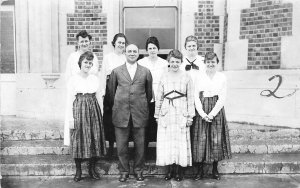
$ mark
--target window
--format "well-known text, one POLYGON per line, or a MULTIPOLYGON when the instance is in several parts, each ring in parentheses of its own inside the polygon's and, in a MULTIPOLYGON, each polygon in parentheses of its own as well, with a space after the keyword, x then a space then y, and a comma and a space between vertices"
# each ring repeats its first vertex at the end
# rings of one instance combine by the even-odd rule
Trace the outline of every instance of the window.
POLYGON ((1 6, 0 9, 0 21, 1 25, 0 34, 0 42, 1 46, 0 55, 0 62, 1 66, 0 69, 1 73, 15 73, 15 60, 14 37, 14 12, 13 7, 11 4, 7 4, 7 3, 12 1, 4 1, 1 6))
POLYGON ((145 44, 148 37, 153 36, 157 37, 159 41, 160 45, 160 56, 166 57, 170 50, 177 48, 177 7, 125 7, 123 12, 124 24, 124 32, 130 42, 138 45, 140 49, 140 54, 146 54, 145 44))

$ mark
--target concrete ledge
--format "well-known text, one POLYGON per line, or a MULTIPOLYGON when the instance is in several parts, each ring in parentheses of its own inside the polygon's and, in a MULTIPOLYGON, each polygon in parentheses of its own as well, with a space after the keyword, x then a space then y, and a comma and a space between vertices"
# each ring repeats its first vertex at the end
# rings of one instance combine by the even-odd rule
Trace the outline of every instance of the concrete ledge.
MULTIPOLYGON (((260 174, 300 174, 300 154, 271 154, 273 155, 265 154, 235 154, 232 159, 219 162, 219 172, 223 174, 253 174, 251 173, 260 174)), ((64 156, 42 155, 40 156, 12 156, 8 158, 2 159, 2 175, 17 176, 67 176, 74 175, 75 171, 75 166, 73 160, 70 156, 64 156)), ((97 164, 97 172, 103 175, 115 175, 119 174, 118 165, 117 160, 104 160, 100 159, 97 164)), ((160 175, 165 174, 165 169, 162 167, 156 166, 154 160, 146 161, 144 173, 146 175, 160 175)), ((185 169, 185 173, 187 176, 192 175, 194 171, 193 167, 189 167, 185 169)), ((83 163, 82 168, 84 174, 87 174, 87 163, 83 163)), ((132 168, 132 162, 130 164, 132 168)))

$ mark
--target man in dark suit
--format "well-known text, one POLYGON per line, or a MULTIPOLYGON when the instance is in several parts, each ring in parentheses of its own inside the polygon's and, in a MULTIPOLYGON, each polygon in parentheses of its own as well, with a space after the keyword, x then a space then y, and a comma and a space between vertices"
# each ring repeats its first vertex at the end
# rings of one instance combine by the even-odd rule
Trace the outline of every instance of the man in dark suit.
POLYGON ((126 62, 113 70, 110 76, 109 90, 110 94, 110 100, 112 103, 112 121, 115 127, 115 132, 118 156, 120 164, 119 166, 120 176, 119 181, 124 182, 128 179, 129 173, 129 164, 128 145, 130 132, 132 134, 135 148, 134 171, 137 181, 143 181, 144 179, 142 172, 144 164, 145 136, 145 129, 149 116, 149 104, 152 98, 152 76, 149 70, 146 68, 137 64, 137 59, 139 55, 139 50, 137 46, 133 44, 131 44, 126 47, 125 56, 126 54, 126 62))

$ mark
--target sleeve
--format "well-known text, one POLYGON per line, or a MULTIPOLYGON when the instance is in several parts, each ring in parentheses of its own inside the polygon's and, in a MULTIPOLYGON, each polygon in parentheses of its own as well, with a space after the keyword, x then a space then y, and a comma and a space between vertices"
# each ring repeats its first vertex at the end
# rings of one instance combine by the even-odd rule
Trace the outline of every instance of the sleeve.
POLYGON ((91 68, 90 73, 91 73, 98 76, 99 70, 99 62, 97 57, 96 54, 92 54, 94 55, 93 62, 93 66, 91 68))
POLYGON ((67 118, 69 121, 73 121, 74 120, 73 113, 73 103, 75 99, 74 90, 74 82, 72 78, 70 78, 68 82, 67 89, 67 99, 66 112, 67 118))
POLYGON ((96 87, 98 88, 96 92, 96 97, 99 105, 101 109, 101 112, 103 112, 103 100, 102 89, 100 85, 101 85, 99 79, 99 77, 95 77, 95 87, 96 87))
POLYGON ((187 116, 188 120, 191 120, 192 122, 194 115, 195 117, 195 113, 194 98, 194 88, 192 80, 189 76, 188 79, 189 77, 187 84, 187 110, 188 114, 187 116))
POLYGON ((161 108, 164 98, 164 90, 163 79, 161 79, 159 83, 158 89, 157 92, 156 100, 155 105, 155 110, 154 117, 157 118, 159 117, 159 115, 161 108))
POLYGON ((104 56, 102 63, 101 70, 99 74, 100 84, 102 95, 103 97, 105 94, 107 85, 106 87, 106 85, 107 81, 106 83, 107 79, 107 68, 108 60, 107 56, 104 56))
POLYGON ((109 99, 110 106, 113 106, 114 103, 114 99, 116 91, 118 84, 117 75, 115 71, 116 70, 113 70, 110 75, 109 83, 108 83, 109 99))
POLYGON ((68 81, 72 74, 72 67, 71 67, 73 59, 72 56, 73 58, 72 53, 68 58, 66 65, 65 76, 67 84, 68 82, 68 81))
POLYGON ((225 103, 227 90, 227 80, 225 76, 220 79, 221 83, 222 81, 221 87, 218 94, 218 102, 217 100, 216 104, 212 110, 209 114, 210 116, 211 114, 214 118, 223 107, 225 103))
POLYGON ((199 114, 202 118, 206 117, 208 115, 203 111, 203 107, 199 97, 200 89, 199 83, 202 83, 200 82, 199 82, 196 84, 195 85, 194 97, 195 105, 196 109, 199 114))
POLYGON ((153 90, 152 86, 153 88, 152 81, 153 83, 152 75, 150 71, 150 70, 147 69, 147 73, 146 86, 146 94, 148 103, 150 103, 153 97, 153 90))

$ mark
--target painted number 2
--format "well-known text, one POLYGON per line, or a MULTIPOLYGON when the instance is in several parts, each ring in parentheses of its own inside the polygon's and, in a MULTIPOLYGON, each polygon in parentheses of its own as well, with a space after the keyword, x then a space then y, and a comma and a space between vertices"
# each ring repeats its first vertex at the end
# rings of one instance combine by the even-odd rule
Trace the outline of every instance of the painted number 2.
POLYGON ((291 93, 287 95, 283 96, 278 96, 275 94, 277 90, 278 90, 282 83, 282 76, 280 75, 276 75, 272 76, 272 77, 268 79, 270 81, 277 77, 279 80, 277 87, 272 91, 270 90, 265 90, 261 91, 260 95, 263 96, 268 97, 272 96, 276 98, 283 98, 291 96, 295 93, 296 93, 297 89, 291 93))

